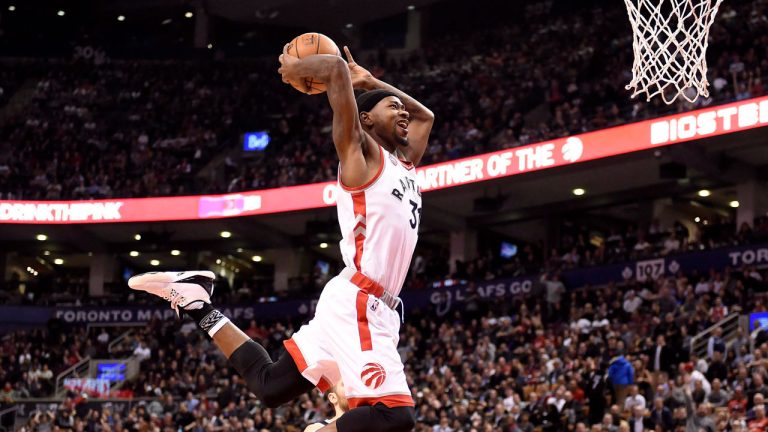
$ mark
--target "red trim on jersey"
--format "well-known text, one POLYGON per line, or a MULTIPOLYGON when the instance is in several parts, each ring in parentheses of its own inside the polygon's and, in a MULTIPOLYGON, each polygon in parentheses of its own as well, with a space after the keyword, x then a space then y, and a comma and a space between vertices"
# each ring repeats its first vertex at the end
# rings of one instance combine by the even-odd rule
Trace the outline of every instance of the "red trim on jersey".
POLYGON ((284 346, 294 361, 299 371, 302 372, 307 369, 308 366, 304 357, 295 341, 291 338, 286 340, 283 342, 284 346))
POLYGON ((381 297, 384 292, 384 288, 379 284, 358 271, 354 274, 350 280, 352 283, 368 294, 373 295, 377 297, 381 297))
POLYGON ((390 395, 379 397, 348 398, 349 408, 353 409, 360 406, 373 406, 377 403, 382 403, 389 408, 409 406, 416 406, 411 396, 412 395, 390 395))
POLYGON ((321 377, 316 386, 320 392, 324 393, 329 390, 332 386, 328 380, 327 381, 325 377, 321 377))
POLYGON ((358 187, 349 187, 343 184, 341 173, 339 171, 339 184, 342 188, 344 190, 348 192, 357 192, 362 191, 372 185, 381 175, 383 171, 385 162, 386 162, 384 157, 383 148, 380 146, 378 146, 380 151, 380 165, 377 172, 374 177, 367 182, 363 185, 358 187))
POLYGON ((366 215, 366 201, 365 192, 363 192, 352 194, 354 219, 357 219, 358 215, 363 217, 364 221, 358 222, 353 228, 353 233, 355 244, 355 249, 354 264, 357 270, 361 270, 361 262, 364 249, 364 243, 366 235, 362 233, 355 235, 354 232, 359 227, 366 229, 367 222, 366 215))
POLYGON ((368 294, 362 291, 357 291, 356 304, 358 328, 361 350, 364 351, 372 351, 372 344, 371 335, 367 318, 367 306, 368 294))
POLYGON ((399 158, 398 159, 398 160, 406 169, 411 170, 414 168, 414 164, 412 162, 399 158))
MULTIPOLYGON (((299 371, 302 372, 308 368, 306 361, 298 346, 293 338, 283 341, 283 343, 285 348, 294 361, 299 371)), ((332 387, 330 383, 322 376, 316 385, 316 387, 323 393, 332 387)))

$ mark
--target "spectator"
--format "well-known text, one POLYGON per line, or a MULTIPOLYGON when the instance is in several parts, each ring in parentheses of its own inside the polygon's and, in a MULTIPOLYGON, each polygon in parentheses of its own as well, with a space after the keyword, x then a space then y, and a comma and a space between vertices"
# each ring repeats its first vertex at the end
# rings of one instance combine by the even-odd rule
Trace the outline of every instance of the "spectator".
POLYGON ((641 298, 636 295, 634 290, 630 290, 626 293, 623 305, 623 310, 629 314, 633 314, 639 309, 643 302, 642 298, 641 298))
POLYGON ((716 327, 713 332, 712 336, 708 339, 707 350, 707 355, 708 359, 713 359, 715 351, 719 352, 721 355, 725 355, 726 348, 725 343, 722 338, 722 327, 716 327))
POLYGON ((617 403, 623 405, 630 388, 634 383, 634 369, 631 363, 624 357, 623 353, 619 350, 616 357, 613 358, 608 369, 608 377, 613 386, 617 403))
POLYGON ((151 357, 151 351, 144 341, 140 341, 134 351, 133 350, 133 355, 141 362, 151 357))
POLYGON ((635 413, 634 408, 637 407, 643 408, 640 412, 640 419, 644 411, 643 411, 646 407, 646 401, 644 397, 639 393, 637 385, 629 385, 629 393, 625 400, 624 405, 624 411, 626 412, 635 413))
POLYGON ((674 424, 671 410, 665 406, 664 399, 661 397, 656 397, 653 404, 653 408, 650 415, 651 429, 661 428, 662 431, 671 430, 674 424))
POLYGON ((768 419, 765 412, 765 405, 756 405, 754 409, 755 415, 754 419, 750 420, 748 423, 748 427, 750 432, 765 432, 768 428, 768 419))

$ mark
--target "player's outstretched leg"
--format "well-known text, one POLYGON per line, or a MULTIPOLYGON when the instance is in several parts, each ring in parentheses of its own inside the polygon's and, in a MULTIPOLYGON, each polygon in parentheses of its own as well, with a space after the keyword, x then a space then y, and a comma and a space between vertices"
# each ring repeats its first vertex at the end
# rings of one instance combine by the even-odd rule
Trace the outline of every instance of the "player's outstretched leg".
POLYGON ((215 276, 211 271, 188 271, 184 272, 155 272, 140 274, 129 279, 128 284, 130 288, 147 292, 170 302, 172 308, 179 314, 183 312, 192 318, 201 330, 208 334, 229 360, 231 364, 245 380, 250 391, 254 393, 269 407, 276 407, 291 400, 312 389, 314 385, 302 376, 292 358, 285 351, 275 363, 263 347, 252 340, 219 311, 212 307, 210 298, 213 292, 215 276))

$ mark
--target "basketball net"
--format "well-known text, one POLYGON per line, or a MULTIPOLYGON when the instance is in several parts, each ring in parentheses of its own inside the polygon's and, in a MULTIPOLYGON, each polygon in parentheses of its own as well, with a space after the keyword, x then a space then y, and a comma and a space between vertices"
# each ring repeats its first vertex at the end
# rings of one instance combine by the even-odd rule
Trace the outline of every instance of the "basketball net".
POLYGON ((654 96, 660 94, 666 104, 671 104, 680 96, 693 103, 699 96, 708 97, 707 65, 705 57, 708 44, 709 31, 722 0, 625 0, 633 33, 634 60, 632 70, 633 78, 626 88, 632 91, 632 98, 644 93, 648 101, 654 96))

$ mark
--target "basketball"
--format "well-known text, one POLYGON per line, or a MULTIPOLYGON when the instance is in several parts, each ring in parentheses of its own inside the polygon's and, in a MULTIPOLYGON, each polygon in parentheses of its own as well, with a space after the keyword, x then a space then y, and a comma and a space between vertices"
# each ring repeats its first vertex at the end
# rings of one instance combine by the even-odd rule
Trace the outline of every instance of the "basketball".
MULTIPOLYGON (((341 52, 333 40, 323 34, 322 33, 305 33, 296 37, 290 42, 286 52, 287 54, 301 59, 311 55, 322 54, 329 54, 341 56, 341 52)), ((292 82, 291 85, 298 90, 304 93, 311 94, 318 94, 326 91, 326 85, 323 83, 311 77, 306 77, 305 82, 306 86, 309 87, 309 91, 305 91, 301 86, 292 82)))

